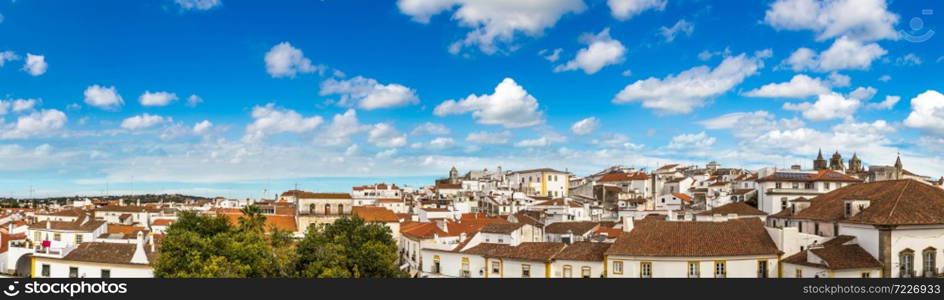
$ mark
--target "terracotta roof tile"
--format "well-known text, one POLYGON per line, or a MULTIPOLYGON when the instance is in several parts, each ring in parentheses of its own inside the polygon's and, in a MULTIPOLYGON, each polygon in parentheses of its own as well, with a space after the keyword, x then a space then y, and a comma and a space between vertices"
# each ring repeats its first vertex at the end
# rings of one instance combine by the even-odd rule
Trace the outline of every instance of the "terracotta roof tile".
POLYGON ((691 257, 705 257, 751 255, 776 255, 780 252, 764 227, 763 222, 758 218, 743 218, 729 220, 725 222, 687 222, 665 221, 637 221, 632 231, 621 235, 605 254, 609 255, 648 256, 691 257))
POLYGON ((576 235, 583 235, 590 231, 597 229, 599 226, 599 222, 585 221, 581 221, 577 222, 559 222, 550 224, 546 226, 544 230, 546 233, 557 234, 565 234, 571 232, 576 235))
POLYGON ((801 219, 836 221, 881 225, 901 225, 944 224, 944 190, 913 180, 906 180, 883 181, 850 185, 813 198, 809 207, 795 214, 792 218, 801 219), (856 215, 846 218, 844 208, 845 200, 869 200, 869 206, 856 215))
POLYGON ((603 261, 605 252, 607 251, 612 244, 608 243, 580 242, 569 245, 554 257, 554 259, 559 260, 590 261, 603 261))
POLYGON ((393 211, 382 207, 362 206, 356 206, 352 208, 352 214, 358 216, 364 220, 368 222, 398 222, 399 218, 395 215, 393 211))

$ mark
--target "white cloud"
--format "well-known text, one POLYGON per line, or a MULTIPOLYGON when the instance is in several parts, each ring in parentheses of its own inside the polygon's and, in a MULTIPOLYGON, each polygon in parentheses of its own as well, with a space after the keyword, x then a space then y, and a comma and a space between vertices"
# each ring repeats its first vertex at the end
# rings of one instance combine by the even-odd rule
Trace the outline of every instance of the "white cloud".
POLYGON ((638 151, 643 149, 644 145, 632 143, 626 135, 618 133, 602 133, 599 139, 594 139, 591 144, 600 146, 606 149, 622 149, 634 151, 638 151))
POLYGON ((858 87, 853 91, 849 93, 848 97, 860 100, 865 101, 872 99, 877 93, 877 89, 870 87, 858 87))
POLYGON ((625 59, 626 48, 618 41, 611 38, 609 32, 609 28, 607 28, 595 35, 587 33, 583 34, 580 39, 581 42, 588 45, 586 48, 580 49, 574 59, 564 64, 556 66, 554 72, 570 71, 578 69, 582 69, 587 74, 593 74, 597 72, 605 66, 617 64, 623 62, 625 59))
POLYGON ((209 10, 221 6, 222 4, 221 0, 173 0, 181 9, 188 10, 209 10))
POLYGON ((452 138, 444 137, 438 137, 426 143, 415 143, 411 145, 411 148, 416 149, 439 150, 443 150, 451 148, 455 146, 455 142, 452 138))
POLYGON ((944 136, 944 95, 937 91, 933 90, 929 90, 911 99, 911 106, 912 110, 903 123, 906 126, 919 129, 939 135, 944 136))
POLYGON ((715 144, 716 138, 709 136, 703 131, 697 134, 685 134, 674 136, 666 148, 676 150, 703 150, 710 147, 715 144))
POLYGON ((338 80, 331 78, 322 82, 321 87, 320 96, 336 94, 341 96, 339 104, 345 106, 355 106, 367 110, 398 107, 419 103, 419 99, 416 94, 415 90, 399 84, 390 84, 384 85, 373 79, 358 76, 353 78, 345 80, 338 80))
POLYGON ((274 78, 286 77, 293 78, 300 73, 310 73, 325 69, 323 66, 314 66, 309 59, 305 57, 302 51, 294 47, 288 42, 283 42, 272 47, 266 54, 264 60, 266 64, 267 72, 274 78))
POLYGON ((142 106, 165 106, 178 99, 177 95, 173 93, 165 92, 154 92, 146 91, 139 97, 139 101, 142 106))
POLYGON ((495 89, 492 95, 470 95, 460 101, 448 100, 435 107, 434 114, 441 117, 453 114, 462 114, 471 112, 477 123, 491 125, 499 125, 509 128, 517 128, 534 126, 544 122, 543 112, 539 110, 539 105, 537 99, 520 86, 512 78, 505 78, 495 89))
POLYGON ((187 99, 186 104, 189 107, 196 107, 196 106, 204 101, 202 98, 195 94, 191 94, 187 99))
POLYGON ((770 9, 766 11, 764 22, 778 30, 810 30, 816 33, 816 40, 821 41, 842 36, 848 36, 856 40, 867 41, 886 39, 896 39, 900 36, 894 28, 900 18, 896 14, 889 12, 885 0, 778 0, 770 5, 770 9))
POLYGON ((45 61, 45 57, 41 55, 36 55, 28 53, 24 66, 23 65, 23 70, 33 76, 39 76, 45 73, 49 65, 45 61))
POLYGON ((197 123, 193 126, 192 131, 193 133, 199 135, 203 135, 209 132, 213 125, 211 121, 205 120, 204 120, 198 123, 197 123))
POLYGON ((887 51, 875 43, 864 44, 858 41, 853 40, 843 36, 838 39, 826 50, 818 54, 813 50, 806 48, 798 48, 785 62, 796 72, 807 70, 826 72, 830 71, 851 69, 852 70, 868 70, 874 60, 887 54, 887 51))
POLYGON ((707 66, 698 66, 675 75, 670 75, 662 79, 651 77, 647 79, 637 81, 627 86, 614 97, 613 103, 641 102, 644 107, 651 108, 663 113, 675 114, 690 113, 694 108, 704 106, 706 101, 713 97, 723 94, 742 82, 747 77, 756 74, 759 69, 763 67, 763 59, 771 55, 770 50, 765 50, 752 57, 742 54, 737 56, 725 58, 714 70, 707 66))
POLYGON ((268 135, 287 132, 300 133, 311 131, 324 122, 321 116, 306 117, 292 110, 276 107, 274 103, 269 103, 264 106, 255 106, 252 111, 251 115, 254 120, 251 124, 247 125, 242 140, 249 143, 260 142, 268 135))
POLYGON ((756 137, 763 132, 777 129, 786 130, 799 128, 804 126, 803 120, 795 119, 776 119, 776 116, 766 111, 757 111, 753 112, 738 112, 726 114, 715 118, 697 122, 707 129, 730 129, 736 138, 749 139, 756 137))
POLYGON ((547 146, 551 143, 548 138, 544 137, 540 137, 540 138, 524 140, 518 142, 513 146, 518 147, 543 147, 547 146))
POLYGON ((15 52, 9 51, 0 51, 0 67, 3 67, 7 61, 14 61, 19 59, 19 56, 14 53, 15 52))
POLYGON ((422 23, 427 23, 432 16, 455 9, 451 19, 456 21, 461 26, 473 29, 463 40, 454 42, 450 47, 450 52, 457 55, 464 47, 477 46, 483 53, 492 54, 500 50, 503 45, 513 44, 516 37, 520 34, 534 37, 542 35, 545 29, 553 27, 563 15, 570 13, 581 13, 587 8, 583 0, 506 1, 484 0, 398 0, 397 4, 401 12, 412 17, 413 20, 422 23))
POLYGON ((887 82, 891 80, 892 78, 891 76, 886 74, 887 75, 882 75, 878 80, 882 82, 887 82))
POLYGON ((596 130, 601 126, 600 121, 595 117, 590 117, 585 119, 584 119, 574 123, 571 127, 571 131, 575 134, 580 136, 584 136, 592 134, 596 130))
POLYGON ((401 147, 407 144, 407 136, 397 130, 389 123, 378 123, 373 126, 368 135, 368 142, 369 142, 379 147, 393 148, 397 147, 401 147))
POLYGON ((0 100, 0 116, 7 114, 10 111, 17 113, 31 110, 41 101, 36 99, 9 99, 7 100, 0 100))
POLYGON ((417 125, 411 132, 412 135, 445 135, 450 133, 450 129, 444 125, 430 122, 428 122, 417 125))
POLYGON ((867 105, 868 108, 873 109, 891 109, 899 102, 901 97, 899 96, 887 95, 884 101, 876 103, 871 103, 867 105))
POLYGON ((545 59, 551 62, 555 62, 559 60, 560 56, 564 49, 558 48, 553 50, 544 49, 540 51, 539 51, 538 55, 542 56, 545 59))
POLYGON ((116 88, 113 86, 109 87, 105 87, 97 85, 91 85, 84 92, 84 100, 86 104, 107 110, 115 110, 123 104, 123 99, 117 92, 116 88))
POLYGON ((153 115, 145 113, 143 114, 127 118, 121 122, 121 127, 130 130, 135 130, 148 128, 153 126, 167 121, 171 121, 171 119, 167 118, 157 115, 153 115))
POLYGON ((784 103, 783 108, 784 110, 802 111, 802 115, 807 119, 816 122, 842 118, 850 119, 856 110, 861 106, 862 102, 860 99, 850 97, 848 98, 840 94, 832 93, 819 95, 818 100, 814 103, 805 102, 796 104, 794 103, 784 103))
POLYGON ((346 145, 350 143, 350 137, 356 134, 370 130, 372 126, 361 124, 358 119, 355 109, 348 109, 344 114, 335 114, 331 123, 319 137, 319 141, 331 146, 335 146, 346 145))
POLYGON ((898 58, 896 58, 895 63, 896 65, 905 66, 910 66, 919 65, 923 64, 923 60, 920 57, 913 53, 909 53, 905 55, 898 58))
POLYGON ((509 142, 512 137, 512 132, 505 130, 507 131, 495 132, 490 132, 482 131, 469 133, 465 140, 469 142, 481 144, 505 144, 509 142))
POLYGON ((777 83, 771 83, 754 90, 745 93, 745 95, 752 97, 781 98, 804 98, 809 96, 827 93, 831 91, 829 84, 818 78, 812 78, 806 75, 798 74, 793 77, 789 82, 777 83))
POLYGON ((841 74, 837 72, 833 72, 829 74, 829 81, 832 86, 839 87, 848 87, 851 83, 851 79, 849 76, 841 74))
POLYGON ((4 124, 0 133, 0 138, 5 139, 19 139, 31 137, 48 135, 62 128, 68 119, 66 115, 61 111, 52 109, 33 112, 28 115, 20 115, 15 124, 4 124))
POLYGON ((691 36, 694 30, 694 25, 687 21, 683 19, 678 21, 671 27, 667 27, 663 26, 659 29, 659 33, 662 35, 666 42, 673 42, 676 37, 679 33, 683 33, 687 36, 691 36))
POLYGON ((627 20, 647 10, 651 9, 660 11, 664 10, 668 0, 608 0, 607 3, 611 10, 611 14, 616 18, 620 20, 627 20))

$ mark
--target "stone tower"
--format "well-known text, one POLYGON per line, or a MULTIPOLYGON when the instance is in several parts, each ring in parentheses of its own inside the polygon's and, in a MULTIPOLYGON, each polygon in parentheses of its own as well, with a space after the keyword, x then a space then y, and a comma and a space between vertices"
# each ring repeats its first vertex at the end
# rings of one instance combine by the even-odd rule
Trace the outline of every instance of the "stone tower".
POLYGON ((826 169, 827 167, 827 162, 823 157, 821 149, 820 149, 817 157, 813 162, 813 169, 818 170, 826 169))
POLYGON ((852 158, 849 160, 849 164, 848 166, 849 170, 848 173, 860 173, 864 171, 861 160, 857 157, 857 153, 854 153, 852 158))
POLYGON ((449 172, 449 182, 452 184, 456 184, 458 181, 458 170, 453 166, 449 172))
POLYGON ((845 164, 840 153, 837 150, 832 156, 829 163, 829 169, 845 172, 845 164))
POLYGON ((896 179, 901 179, 903 174, 903 165, 900 158, 900 155, 898 155, 896 159, 896 161, 894 165, 896 171, 895 178, 896 179))

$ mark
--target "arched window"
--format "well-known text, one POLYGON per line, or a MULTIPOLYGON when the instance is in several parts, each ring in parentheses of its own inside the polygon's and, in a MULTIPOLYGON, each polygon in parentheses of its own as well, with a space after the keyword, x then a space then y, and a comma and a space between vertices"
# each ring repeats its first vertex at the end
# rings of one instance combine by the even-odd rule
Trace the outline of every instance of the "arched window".
POLYGON ((343 204, 338 204, 337 209, 338 207, 337 212, 339 214, 344 214, 343 204))
POLYGON ((914 251, 910 249, 905 249, 899 253, 899 273, 900 277, 904 278, 908 278, 915 277, 914 262, 914 251))
POLYGON ((936 267, 936 249, 932 247, 927 247, 929 248, 924 249, 922 254, 923 276, 926 277, 934 277, 938 274, 936 267))
POLYGON ((324 213, 325 215, 329 215, 330 213, 330 204, 325 204, 324 207, 324 213))

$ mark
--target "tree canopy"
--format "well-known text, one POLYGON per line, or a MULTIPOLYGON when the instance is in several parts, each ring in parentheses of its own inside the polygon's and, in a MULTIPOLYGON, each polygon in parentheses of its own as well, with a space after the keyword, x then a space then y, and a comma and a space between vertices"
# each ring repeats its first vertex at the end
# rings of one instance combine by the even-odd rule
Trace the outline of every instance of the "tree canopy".
POLYGON ((183 212, 175 223, 169 227, 167 235, 161 242, 159 257, 154 267, 155 276, 169 278, 239 278, 294 277, 324 278, 403 277, 404 273, 398 270, 396 246, 387 227, 379 223, 366 223, 358 217, 343 217, 331 224, 312 226, 302 240, 296 240, 290 232, 273 228, 265 229, 265 217, 257 206, 251 205, 243 209, 238 225, 233 225, 227 217, 202 215, 192 212, 183 212))

